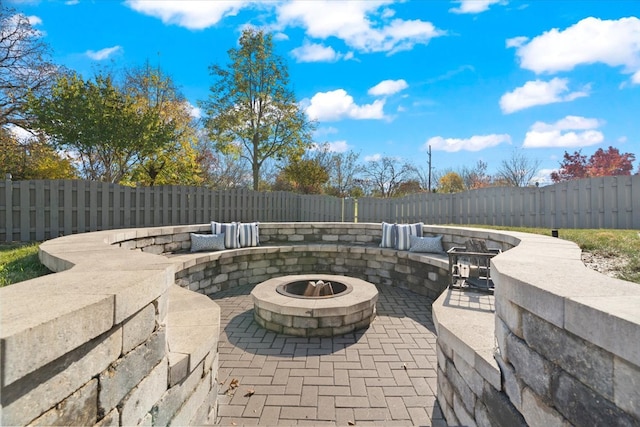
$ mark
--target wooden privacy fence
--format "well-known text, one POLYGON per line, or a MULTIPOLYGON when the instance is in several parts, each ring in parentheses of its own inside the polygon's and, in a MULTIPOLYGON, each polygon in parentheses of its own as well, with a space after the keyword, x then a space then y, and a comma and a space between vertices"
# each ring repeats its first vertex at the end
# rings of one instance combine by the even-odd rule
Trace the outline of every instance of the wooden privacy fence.
POLYGON ((107 183, 75 180, 0 181, 0 241, 38 241, 69 234, 108 229, 204 223, 209 221, 278 222, 312 221, 321 222, 424 222, 430 224, 475 224, 559 228, 615 228, 640 229, 640 175, 577 180, 540 188, 488 188, 453 194, 417 194, 397 199, 363 198, 359 200, 281 192, 257 192, 245 189, 214 190, 198 187, 174 186, 142 187, 134 188, 107 183))

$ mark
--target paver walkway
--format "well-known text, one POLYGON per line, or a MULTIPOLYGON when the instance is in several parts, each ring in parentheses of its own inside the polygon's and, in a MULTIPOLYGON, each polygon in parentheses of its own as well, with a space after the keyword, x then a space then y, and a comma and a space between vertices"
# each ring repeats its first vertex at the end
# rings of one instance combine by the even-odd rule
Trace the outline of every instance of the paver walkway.
POLYGON ((220 361, 218 379, 220 386, 218 425, 245 425, 278 426, 297 425, 378 425, 446 426, 436 399, 436 339, 431 310, 432 300, 409 291, 390 287, 380 287, 377 317, 369 329, 333 338, 301 338, 278 334, 262 329, 253 321, 253 306, 250 294, 251 286, 244 286, 215 294, 213 298, 221 307, 220 361))

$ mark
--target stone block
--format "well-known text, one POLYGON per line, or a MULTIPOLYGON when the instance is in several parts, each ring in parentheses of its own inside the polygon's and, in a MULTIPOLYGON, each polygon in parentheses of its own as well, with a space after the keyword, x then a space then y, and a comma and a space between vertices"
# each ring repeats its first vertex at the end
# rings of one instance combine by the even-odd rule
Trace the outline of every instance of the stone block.
POLYGON ((318 318, 293 316, 292 321, 292 326, 295 328, 304 328, 302 329, 318 328, 318 318))
POLYGON ((511 333, 507 338, 506 353, 508 359, 513 366, 517 376, 521 378, 523 382, 533 389, 535 393, 548 398, 550 397, 551 377, 553 369, 550 363, 537 353, 526 345, 526 343, 511 333))
POLYGON ((593 425, 610 426, 614 425, 627 426, 637 425, 637 420, 633 420, 633 418, 614 404, 566 373, 561 372, 554 379, 552 387, 552 399, 557 410, 574 425, 580 426, 593 425))
POLYGON ((155 236, 155 244, 158 245, 162 245, 173 242, 173 235, 171 234, 167 235, 155 236))
POLYGON ((493 425, 489 416, 489 413, 485 405, 481 402, 477 400, 474 417, 476 423, 478 427, 492 427, 493 425))
POLYGON ((496 360, 500 368, 502 379, 502 386, 503 390, 509 398, 516 409, 520 411, 522 407, 522 386, 515 373, 514 369, 508 362, 504 361, 500 355, 496 355, 496 360))
POLYGON ((108 293, 97 291, 93 294, 83 294, 74 290, 75 286, 66 283, 70 276, 78 276, 67 272, 48 275, 36 279, 1 288, 0 306, 0 339, 2 350, 0 372, 2 385, 6 386, 33 372, 112 328, 116 301, 115 296, 108 293))
POLYGON ((171 425, 182 426, 188 426, 193 424, 199 409, 203 406, 210 407, 209 402, 206 401, 209 395, 211 380, 211 374, 207 374, 202 379, 197 386, 194 392, 189 396, 171 421, 171 425))
POLYGON ((530 347, 550 361, 558 365, 564 370, 608 399, 613 401, 613 355, 562 329, 558 328, 530 313, 526 312, 522 315, 524 339, 530 347))
POLYGON ((457 370, 453 362, 449 361, 448 360, 446 370, 447 378, 448 378, 454 390, 454 394, 459 396, 467 412, 473 414, 475 405, 476 396, 457 370))
POLYGON ((328 316, 320 317, 319 320, 319 326, 320 328, 324 328, 328 327, 329 328, 342 326, 344 322, 343 321, 343 316, 328 316))
POLYGON ((110 366, 108 370, 100 374, 100 386, 99 405, 102 412, 107 412, 119 405, 120 401, 139 383, 140 383, 165 356, 166 335, 164 329, 155 333, 145 342, 126 354, 115 363, 110 366))
POLYGON ((522 391, 522 406, 521 413, 528 425, 534 426, 563 427, 565 423, 564 418, 556 411, 551 407, 543 402, 532 390, 527 387, 522 391))
MULTIPOLYGON (((180 408, 203 380, 204 364, 202 363, 180 382, 170 387, 155 404, 152 410, 154 425, 160 425, 164 426, 169 425, 170 422, 180 408)), ((211 379, 207 375, 206 378, 211 379)))
POLYGON ((489 416, 492 421, 492 424, 500 426, 518 427, 519 426, 526 427, 527 425, 524 419, 505 394, 497 390, 487 382, 485 382, 481 399, 485 406, 487 407, 489 416))
POLYGON ((120 356, 122 344, 122 330, 118 328, 100 336, 16 382, 3 388, 0 396, 2 409, 0 425, 25 425, 76 391, 105 369, 120 356))
POLYGON ((517 305, 506 299, 500 298, 495 298, 495 308, 496 316, 500 318, 503 321, 510 331, 520 338, 524 338, 522 330, 522 316, 523 310, 517 305))
POLYGON ((159 255, 164 253, 164 246, 162 245, 150 245, 152 246, 147 246, 142 248, 143 252, 152 254, 159 255))
POLYGON ((620 358, 616 357, 614 360, 614 376, 613 380, 614 386, 614 403, 621 408, 636 418, 637 421, 640 425, 640 368, 620 358))
POLYGON ((155 329, 156 325, 156 321, 155 317, 156 311, 154 304, 149 304, 129 319, 123 323, 123 347, 122 351, 124 355, 135 347, 147 340, 155 329))
POLYGON ((117 408, 115 408, 103 417, 99 422, 95 424, 95 427, 119 427, 120 425, 119 420, 120 414, 117 408))
POLYGON ((484 381, 482 377, 475 371, 473 367, 469 364, 456 353, 454 355, 453 362, 456 369, 469 387, 476 396, 482 396, 483 387, 484 381))
POLYGON ((59 403, 53 408, 29 424, 35 426, 68 425, 68 426, 81 425, 92 425, 96 423, 98 410, 97 404, 98 390, 98 379, 92 379, 77 391, 59 403))
POLYGON ((467 411, 467 407, 458 395, 454 393, 453 409, 459 421, 459 425, 467 427, 476 427, 477 425, 473 416, 475 409, 474 407, 471 414, 467 411))
POLYGON ((184 353, 169 352, 167 356, 169 365, 168 368, 168 383, 169 387, 173 387, 176 384, 183 380, 189 373, 189 355, 184 353))
POLYGON ((139 424, 167 390, 167 380, 168 368, 167 359, 165 358, 139 383, 137 387, 128 394, 123 401, 121 411, 121 425, 135 425, 139 424))

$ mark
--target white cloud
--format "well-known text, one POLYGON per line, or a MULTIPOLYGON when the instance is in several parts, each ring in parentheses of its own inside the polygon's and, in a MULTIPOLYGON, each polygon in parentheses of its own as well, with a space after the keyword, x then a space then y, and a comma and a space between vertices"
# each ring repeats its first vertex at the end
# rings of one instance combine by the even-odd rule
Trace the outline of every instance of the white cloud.
POLYGON ((35 26, 40 25, 42 24, 42 20, 40 17, 33 15, 32 16, 28 16, 27 19, 29 22, 31 26, 35 26))
POLYGON ((632 77, 631 80, 633 84, 640 84, 640 70, 636 72, 635 72, 632 77))
POLYGON ((506 40, 506 47, 509 48, 516 47, 516 48, 520 47, 526 43, 529 39, 528 37, 522 36, 518 36, 520 37, 516 37, 509 39, 506 40))
POLYGON ((234 16, 243 8, 250 6, 256 2, 243 0, 218 0, 214 1, 184 0, 148 1, 143 0, 128 0, 126 3, 129 7, 138 12, 161 19, 164 24, 173 24, 190 29, 195 30, 205 29, 214 25, 227 16, 234 16))
POLYGON ((292 55, 297 59, 297 62, 335 62, 341 59, 351 59, 354 53, 350 52, 343 54, 336 52, 331 46, 325 46, 322 44, 312 43, 307 40, 305 40, 302 46, 296 48, 291 51, 292 55))
POLYGON ((602 123, 599 119, 591 118, 587 118, 579 116, 566 116, 566 117, 552 124, 548 124, 540 121, 536 122, 531 126, 531 130, 544 132, 545 131, 558 130, 562 131, 565 130, 585 130, 598 128, 602 123))
POLYGON ((511 144, 511 137, 507 134, 492 134, 488 135, 483 135, 473 136, 467 139, 445 138, 438 136, 430 138, 424 145, 424 149, 430 146, 435 150, 439 150, 449 152, 457 152, 462 150, 475 152, 504 143, 511 144))
POLYGON ((561 71, 571 71, 574 67, 585 64, 603 63, 612 67, 622 67, 625 73, 635 73, 633 79, 636 84, 640 78, 637 74, 640 70, 640 19, 636 17, 629 17, 616 20, 603 20, 592 17, 588 17, 562 31, 556 28, 550 30, 517 47, 517 52, 521 67, 539 73, 553 73, 561 71))
POLYGON ((534 106, 562 102, 568 102, 578 98, 588 96, 590 88, 588 85, 581 90, 568 93, 568 79, 555 77, 550 81, 537 80, 528 82, 511 92, 505 93, 500 100, 500 106, 504 114, 508 114, 534 106))
POLYGON ((186 102, 191 118, 192 117, 195 119, 200 119, 202 116, 202 109, 191 104, 192 103, 186 102))
POLYGON ((377 100, 370 104, 360 105, 355 104, 352 96, 348 95, 344 89, 339 89, 333 91, 316 93, 310 100, 303 100, 303 104, 307 104, 306 112, 310 119, 321 121, 333 121, 340 120, 344 118, 359 119, 384 119, 385 117, 383 109, 385 102, 384 100, 377 100))
POLYGON ((458 7, 449 9, 450 12, 461 14, 474 13, 480 13, 486 11, 493 4, 499 3, 502 0, 456 0, 456 3, 460 3, 458 7))
POLYGON ((553 172, 557 172, 559 170, 555 169, 540 169, 531 180, 530 182, 536 183, 537 182, 541 186, 548 185, 552 184, 551 175, 553 172))
POLYGON ((399 80, 386 80, 382 81, 373 87, 368 90, 368 95, 379 96, 385 96, 395 94, 409 87, 406 81, 402 79, 399 80))
POLYGON ((552 124, 541 122, 534 123, 526 134, 523 147, 530 148, 556 148, 583 147, 595 145, 601 143, 604 139, 604 135, 596 129, 604 123, 597 119, 578 116, 566 116, 566 117, 552 124))
POLYGON ((94 60, 100 61, 106 59, 110 56, 122 50, 122 46, 112 46, 114 47, 105 48, 97 51, 89 50, 84 53, 89 57, 94 60))
POLYGON ((331 37, 335 37, 342 40, 349 46, 361 52, 387 52, 391 54, 401 50, 411 49, 415 44, 427 44, 432 38, 444 35, 443 31, 439 30, 430 22, 415 20, 390 19, 393 15, 388 8, 379 9, 386 4, 393 2, 389 0, 375 1, 344 1, 319 0, 315 1, 295 1, 282 3, 277 6, 278 23, 280 27, 289 26, 303 27, 309 37, 323 40, 331 37))
POLYGON ((20 141, 26 141, 31 139, 35 136, 30 132, 21 127, 13 125, 8 125, 7 128, 12 135, 20 141))
POLYGON ((373 161, 374 162, 380 161, 382 159, 382 155, 378 153, 375 154, 366 156, 365 155, 364 160, 367 162, 373 161))
POLYGON ((273 39, 276 41, 282 41, 289 40, 289 36, 286 34, 282 32, 278 32, 273 34, 273 39))
POLYGON ((328 142, 328 147, 330 152, 340 153, 344 153, 350 149, 350 147, 346 141, 344 140, 340 140, 338 141, 328 142))

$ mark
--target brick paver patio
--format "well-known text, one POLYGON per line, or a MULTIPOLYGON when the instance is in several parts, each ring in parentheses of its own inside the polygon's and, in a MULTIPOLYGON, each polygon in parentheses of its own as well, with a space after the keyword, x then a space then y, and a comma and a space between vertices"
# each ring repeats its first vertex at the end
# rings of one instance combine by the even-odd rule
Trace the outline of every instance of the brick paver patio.
POLYGON ((220 361, 218 379, 220 386, 218 425, 261 425, 266 426, 309 425, 446 426, 436 399, 436 339, 431 310, 431 300, 406 290, 389 287, 379 287, 378 316, 369 329, 333 338, 301 338, 278 334, 261 329, 253 319, 253 306, 250 294, 252 286, 243 286, 216 294, 214 298, 221 308, 220 361))

